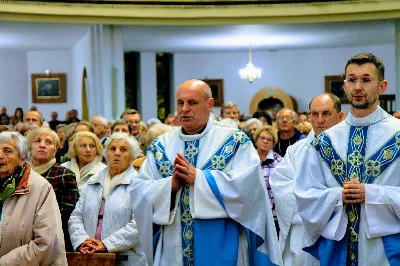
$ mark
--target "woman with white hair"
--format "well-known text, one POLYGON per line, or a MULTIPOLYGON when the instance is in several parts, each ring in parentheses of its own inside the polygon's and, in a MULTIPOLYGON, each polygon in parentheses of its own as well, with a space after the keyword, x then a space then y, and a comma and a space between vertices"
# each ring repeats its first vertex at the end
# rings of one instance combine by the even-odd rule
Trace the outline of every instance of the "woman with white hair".
POLYGON ((255 134, 257 130, 258 129, 262 127, 263 127, 263 123, 258 119, 256 118, 252 118, 248 120, 247 120, 245 124, 245 129, 246 133, 251 136, 254 141, 255 138, 255 134))
POLYGON ((40 127, 29 133, 27 137, 30 146, 31 158, 32 156, 30 163, 34 171, 46 178, 53 187, 56 195, 58 204, 60 209, 63 226, 65 241, 65 246, 67 251, 72 251, 72 246, 68 234, 68 220, 72 212, 79 197, 78 190, 74 173, 68 169, 63 167, 56 162, 55 155, 59 147, 60 143, 58 135, 52 130, 50 128, 40 127))
POLYGON ((140 250, 139 237, 135 219, 132 210, 130 190, 133 180, 137 173, 130 164, 137 156, 139 152, 139 146, 136 139, 124 133, 115 133, 108 138, 105 144, 105 154, 108 166, 99 173, 92 176, 87 183, 87 187, 81 196, 69 220, 69 231, 74 249, 85 255, 90 255, 96 252, 114 252, 129 256, 127 261, 120 261, 118 265, 147 265, 145 254, 140 250))
POLYGON ((61 166, 65 167, 75 173, 75 175, 80 195, 86 187, 86 183, 90 177, 107 167, 103 162, 102 164, 103 147, 100 142, 98 138, 94 133, 86 131, 77 132, 73 143, 69 148, 68 155, 72 160, 62 164, 61 166))
POLYGON ((67 265, 67 261, 61 224, 61 218, 55 193, 50 183, 32 169, 30 165, 26 163, 29 155, 29 146, 26 138, 16 132, 4 132, 0 134, 0 222, 1 226, 0 243, 0 265, 67 265))

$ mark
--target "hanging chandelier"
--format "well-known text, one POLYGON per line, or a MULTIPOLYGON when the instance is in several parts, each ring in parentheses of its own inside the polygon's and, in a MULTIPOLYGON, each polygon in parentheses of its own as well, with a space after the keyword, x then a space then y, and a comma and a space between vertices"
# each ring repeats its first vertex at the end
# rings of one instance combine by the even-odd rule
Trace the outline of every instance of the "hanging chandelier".
POLYGON ((252 83, 256 80, 261 78, 261 69, 255 67, 252 62, 252 55, 251 44, 249 47, 249 62, 246 67, 247 68, 240 69, 239 73, 242 80, 246 80, 251 83, 252 83))

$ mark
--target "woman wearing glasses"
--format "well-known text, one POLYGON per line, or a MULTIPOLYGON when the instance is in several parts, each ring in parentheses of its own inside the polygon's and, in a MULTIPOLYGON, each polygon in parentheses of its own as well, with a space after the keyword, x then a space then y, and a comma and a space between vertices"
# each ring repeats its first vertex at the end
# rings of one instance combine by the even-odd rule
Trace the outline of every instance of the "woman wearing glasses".
POLYGON ((269 182, 269 178, 273 170, 276 166, 283 158, 273 150, 273 148, 277 142, 278 138, 277 135, 277 131, 271 126, 265 126, 258 129, 255 133, 254 137, 257 149, 260 159, 262 170, 263 175, 265 180, 273 214, 276 228, 279 236, 279 227, 275 210, 275 205, 271 189, 269 182))

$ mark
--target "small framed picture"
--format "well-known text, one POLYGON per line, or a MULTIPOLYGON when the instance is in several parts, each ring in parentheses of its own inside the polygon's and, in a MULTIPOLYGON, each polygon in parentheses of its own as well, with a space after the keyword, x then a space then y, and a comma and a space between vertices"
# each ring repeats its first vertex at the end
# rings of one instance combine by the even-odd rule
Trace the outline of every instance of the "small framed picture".
POLYGON ((215 107, 219 107, 223 105, 224 101, 224 94, 223 83, 223 79, 206 79, 202 81, 206 82, 210 87, 212 92, 212 95, 215 101, 214 105, 215 107))
POLYGON ((66 73, 55 73, 53 74, 31 74, 32 90, 32 103, 66 103, 66 73))
POLYGON ((325 92, 334 94, 335 95, 339 98, 341 103, 344 104, 350 103, 349 102, 344 90, 344 84, 345 76, 343 75, 337 75, 333 76, 325 76, 325 92))

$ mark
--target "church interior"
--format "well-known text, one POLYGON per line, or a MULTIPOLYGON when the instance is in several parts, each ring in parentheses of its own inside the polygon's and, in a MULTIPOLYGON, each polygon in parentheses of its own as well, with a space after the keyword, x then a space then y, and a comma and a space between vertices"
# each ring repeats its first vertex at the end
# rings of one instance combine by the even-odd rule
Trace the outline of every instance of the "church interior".
MULTIPOLYGON (((36 105, 46 120, 50 119, 50 113, 57 110, 61 117, 67 110, 74 109, 87 116, 102 115, 109 119, 116 119, 124 109, 133 108, 140 110, 144 120, 156 117, 163 119, 167 113, 175 113, 174 95, 179 84, 190 78, 222 81, 218 94, 219 102, 214 109, 214 114, 219 115, 221 103, 230 101, 236 103, 243 114, 252 115, 263 99, 274 98, 274 89, 281 90, 292 99, 290 107, 300 112, 308 111, 308 103, 313 96, 331 89, 326 83, 326 78, 344 75, 343 65, 349 57, 359 52, 370 52, 378 55, 387 65, 386 78, 389 84, 386 91, 390 112, 395 110, 394 98, 397 93, 398 41, 397 0, 384 3, 357 1, 341 1, 346 3, 304 1, 296 4, 284 1, 259 4, 249 1, 249 5, 229 5, 226 0, 221 2, 221 6, 193 5, 176 6, 171 3, 184 1, 169 1, 171 5, 152 7, 127 1, 120 4, 115 0, 109 5, 90 1, 87 5, 52 3, 28 3, 24 1, 10 1, 2 4, 0 29, 1 79, 0 91, 5 97, 1 97, 0 104, 10 110, 20 107, 27 111, 32 105, 36 105), (51 100, 37 101, 34 97, 32 74, 65 73, 66 79, 64 102, 55 102, 51 100), (261 70, 261 77, 253 82, 242 80, 239 71, 247 65, 251 48, 253 66, 261 70), (247 15, 253 12, 253 17, 247 15)), ((349 104, 343 104, 343 110, 348 113, 349 104)))

